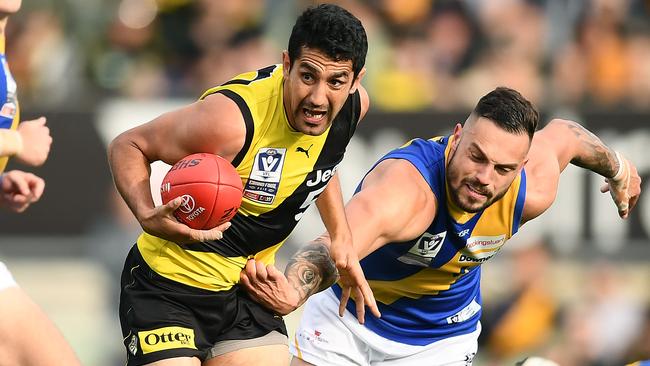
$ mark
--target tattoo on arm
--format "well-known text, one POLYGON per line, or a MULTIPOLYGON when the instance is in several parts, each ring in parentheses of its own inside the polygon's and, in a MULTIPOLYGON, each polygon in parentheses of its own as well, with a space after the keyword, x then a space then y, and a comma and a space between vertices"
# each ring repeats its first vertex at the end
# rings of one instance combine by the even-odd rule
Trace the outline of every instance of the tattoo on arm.
POLYGON ((615 175, 619 167, 619 163, 613 150, 609 148, 595 135, 579 124, 571 121, 563 121, 571 132, 576 136, 582 149, 579 150, 582 152, 572 159, 571 163, 580 167, 588 169, 608 178, 615 175))
POLYGON ((299 250, 290 260, 285 270, 285 275, 290 283, 297 289, 301 297, 301 303, 305 301, 309 296, 326 289, 336 282, 338 274, 335 264, 331 258, 329 253, 329 249, 320 239, 311 242, 299 250))

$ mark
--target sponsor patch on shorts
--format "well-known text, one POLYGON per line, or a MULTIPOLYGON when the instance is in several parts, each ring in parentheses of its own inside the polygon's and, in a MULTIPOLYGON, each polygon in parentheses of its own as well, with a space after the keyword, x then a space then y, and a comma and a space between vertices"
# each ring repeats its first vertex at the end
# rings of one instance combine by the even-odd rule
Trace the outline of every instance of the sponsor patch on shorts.
POLYGON ((170 349, 185 348, 196 349, 195 342, 194 330, 189 328, 179 327, 165 327, 147 331, 138 332, 139 341, 143 354, 147 354, 153 352, 170 349))

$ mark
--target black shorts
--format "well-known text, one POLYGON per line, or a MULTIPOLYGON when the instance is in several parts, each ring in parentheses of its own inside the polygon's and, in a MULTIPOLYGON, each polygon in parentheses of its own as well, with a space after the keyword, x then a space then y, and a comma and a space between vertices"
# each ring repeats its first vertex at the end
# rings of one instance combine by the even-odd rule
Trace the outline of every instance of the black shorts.
POLYGON ((121 289, 119 314, 129 366, 140 365, 175 357, 197 357, 204 361, 211 347, 219 342, 229 340, 241 340, 262 337, 275 330, 286 336, 287 332, 282 318, 255 302, 238 285, 227 291, 215 292, 189 286, 165 278, 153 271, 143 259, 136 245, 132 248, 127 257, 121 279, 121 289))

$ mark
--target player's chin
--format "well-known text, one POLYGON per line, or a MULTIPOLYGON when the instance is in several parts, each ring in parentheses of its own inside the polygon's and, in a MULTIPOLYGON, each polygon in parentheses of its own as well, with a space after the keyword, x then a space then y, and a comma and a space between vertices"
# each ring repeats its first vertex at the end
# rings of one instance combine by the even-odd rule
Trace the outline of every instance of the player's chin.
POLYGON ((322 135, 326 131, 328 126, 329 126, 329 122, 325 119, 316 123, 314 123, 302 120, 299 127, 299 131, 303 133, 303 134, 315 136, 322 135))
POLYGON ((464 211, 470 213, 476 213, 482 210, 489 205, 488 199, 486 197, 484 200, 468 199, 467 198, 463 199, 461 197, 459 207, 464 211))

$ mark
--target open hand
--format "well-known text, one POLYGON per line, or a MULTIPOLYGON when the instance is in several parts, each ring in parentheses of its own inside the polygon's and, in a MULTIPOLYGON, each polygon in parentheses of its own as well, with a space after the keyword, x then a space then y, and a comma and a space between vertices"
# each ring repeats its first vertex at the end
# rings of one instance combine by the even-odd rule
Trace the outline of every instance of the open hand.
POLYGON ((638 174, 636 167, 625 158, 621 156, 621 162, 623 165, 621 174, 617 179, 611 178, 605 179, 606 184, 602 186, 600 190, 604 193, 609 191, 613 200, 617 207, 619 216, 624 219, 628 217, 629 213, 635 206, 641 192, 641 179, 638 174))
POLYGON ((256 301, 280 315, 287 315, 296 309, 301 302, 300 295, 297 289, 291 285, 283 273, 278 270, 272 265, 266 265, 259 261, 250 258, 240 276, 240 283, 243 287, 256 301))
POLYGON ((339 308, 339 315, 342 317, 345 311, 347 303, 353 291, 356 308, 357 319, 361 325, 365 322, 365 306, 368 306, 373 315, 378 318, 381 316, 379 311, 371 289, 364 275, 357 256, 352 245, 345 243, 338 244, 333 242, 330 248, 332 258, 335 262, 339 276, 339 283, 342 288, 342 293, 339 308))

